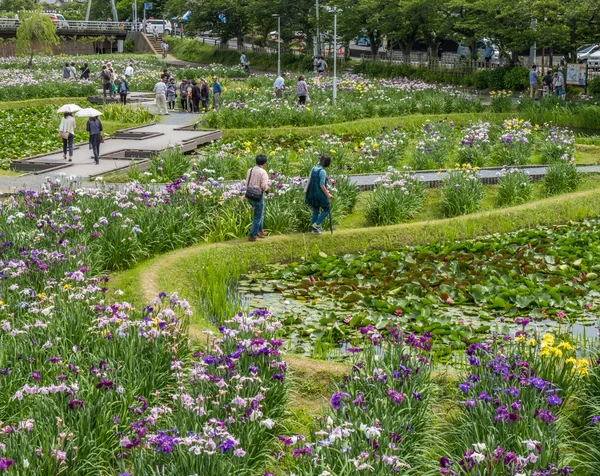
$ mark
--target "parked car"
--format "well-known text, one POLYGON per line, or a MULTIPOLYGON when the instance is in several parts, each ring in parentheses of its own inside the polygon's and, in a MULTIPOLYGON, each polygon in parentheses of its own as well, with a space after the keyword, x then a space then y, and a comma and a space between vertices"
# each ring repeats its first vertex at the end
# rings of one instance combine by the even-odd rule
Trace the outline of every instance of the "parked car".
POLYGON ((592 44, 591 44, 577 50, 577 59, 579 62, 583 62, 587 60, 596 53, 600 51, 600 45, 592 44))
POLYGON ((354 40, 356 45, 359 46, 370 47, 371 43, 369 39, 368 38, 360 37, 362 38, 355 37, 354 40))
POLYGON ((69 25, 67 21, 62 14, 52 13, 46 13, 47 16, 51 19, 54 24, 56 28, 69 28, 69 25))
POLYGON ((587 64, 589 68, 596 69, 600 68, 600 49, 592 53, 586 58, 587 64))
POLYGON ((172 23, 168 20, 162 20, 150 19, 145 22, 144 30, 146 34, 152 34, 154 31, 155 26, 158 33, 159 34, 171 35, 172 29, 172 23))

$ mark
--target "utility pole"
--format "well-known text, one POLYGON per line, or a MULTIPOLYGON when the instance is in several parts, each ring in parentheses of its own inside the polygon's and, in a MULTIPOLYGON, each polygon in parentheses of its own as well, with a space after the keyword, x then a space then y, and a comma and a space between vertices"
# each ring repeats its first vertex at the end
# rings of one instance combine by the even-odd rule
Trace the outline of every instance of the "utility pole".
POLYGON ((272 16, 277 18, 278 25, 277 42, 278 64, 277 70, 278 76, 278 78, 281 74, 281 16, 278 14, 273 14, 272 16))
MULTIPOLYGON (((528 66, 532 66, 536 64, 536 54, 537 46, 535 40, 534 42, 530 49, 530 54, 529 61, 530 65, 528 66)), ((536 19, 532 19, 531 23, 531 27, 535 32, 537 24, 537 20, 536 19)))
POLYGON ((88 0, 87 8, 86 13, 85 21, 88 22, 89 20, 91 8, 91 1, 93 0, 88 0))
POLYGON ((328 13, 333 13, 334 17, 334 26, 333 49, 333 67, 333 101, 335 102, 337 99, 337 14, 342 12, 342 9, 340 9, 336 6, 332 7, 325 7, 328 13))

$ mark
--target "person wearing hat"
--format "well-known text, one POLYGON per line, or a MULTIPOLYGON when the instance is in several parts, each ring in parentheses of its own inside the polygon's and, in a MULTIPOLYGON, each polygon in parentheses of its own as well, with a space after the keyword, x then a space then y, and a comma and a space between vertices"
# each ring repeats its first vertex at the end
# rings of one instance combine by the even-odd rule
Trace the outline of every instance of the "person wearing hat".
POLYGON ((217 76, 213 76, 212 80, 213 82, 213 108, 214 110, 218 110, 222 93, 222 88, 218 80, 217 76))
POLYGON ((127 95, 129 92, 129 87, 125 76, 123 74, 117 87, 117 92, 119 93, 120 97, 120 102, 124 105, 126 104, 127 100, 127 95))
POLYGON ((200 99, 202 103, 202 108, 204 112, 208 112, 209 107, 208 104, 210 94, 208 84, 205 78, 201 77, 200 95, 200 99))

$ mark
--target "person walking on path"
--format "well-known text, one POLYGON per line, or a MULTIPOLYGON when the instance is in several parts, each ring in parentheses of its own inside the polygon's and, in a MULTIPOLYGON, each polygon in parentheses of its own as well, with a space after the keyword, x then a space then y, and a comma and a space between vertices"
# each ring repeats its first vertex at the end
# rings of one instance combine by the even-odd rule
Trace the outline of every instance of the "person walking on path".
POLYGON ((67 157, 67 150, 69 154, 68 162, 72 162, 73 152, 73 145, 74 133, 76 126, 76 122, 74 118, 71 113, 64 113, 59 126, 59 135, 62 139, 63 143, 63 157, 66 161, 67 157))
POLYGON ((157 114, 164 114, 168 115, 169 113, 166 106, 166 94, 167 90, 166 79, 164 76, 160 81, 155 84, 153 91, 155 93, 157 109, 157 114))
POLYGON ((308 96, 308 86, 303 76, 299 76, 297 84, 297 90, 298 102, 303 105, 306 104, 306 100, 308 96))
POLYGON ((158 28, 155 24, 152 28, 153 39, 156 40, 158 39, 158 28))
POLYGON ((285 83, 284 79, 285 77, 285 73, 281 73, 276 79, 273 85, 276 98, 279 101, 281 101, 283 93, 285 83))
POLYGON ((242 67, 246 73, 249 73, 249 62, 245 53, 242 53, 241 57, 240 55, 240 62, 242 67))
POLYGON ((256 166, 248 170, 246 181, 246 198, 252 207, 254 212, 248 241, 254 242, 259 238, 263 238, 269 234, 263 231, 264 213, 264 192, 269 191, 268 175, 264 168, 267 162, 267 156, 262 154, 256 156, 256 166))
POLYGON ((107 65, 103 65, 102 68, 100 75, 102 81, 103 89, 103 96, 105 100, 107 96, 107 92, 110 96, 111 88, 111 75, 109 70, 108 69, 107 65))
POLYGON ((86 125, 86 130, 89 134, 89 148, 93 151, 95 163, 98 165, 99 164, 100 152, 101 134, 103 130, 102 124, 98 117, 90 117, 86 125))
POLYGON ((187 91, 187 111, 191 113, 195 112, 194 109, 193 97, 194 91, 192 83, 193 82, 188 80, 186 89, 187 91))
POLYGON ((129 80, 133 79, 134 70, 133 67, 133 63, 129 63, 129 64, 126 68, 124 74, 127 80, 129 80))
POLYGON ((213 82, 213 109, 218 111, 219 107, 222 93, 222 88, 218 80, 217 76, 213 76, 212 80, 213 82))
POLYGON ((179 89, 180 103, 182 111, 186 112, 187 110, 187 79, 183 78, 179 86, 179 89))
POLYGON ((538 75, 536 69, 536 65, 532 65, 531 69, 529 73, 530 95, 531 98, 533 98, 537 99, 538 97, 539 86, 538 79, 538 75))
POLYGON ((166 58, 168 54, 168 43, 163 39, 161 44, 162 56, 164 58, 166 58))
POLYGON ((122 75, 119 83, 117 87, 117 92, 119 93, 120 97, 120 101, 124 106, 127 102, 127 96, 129 92, 129 87, 125 75, 122 75))
POLYGON ((210 92, 208 84, 205 78, 201 78, 200 94, 200 98, 202 102, 202 108, 204 112, 208 112, 209 107, 208 105, 210 92))
POLYGON ((69 79, 71 75, 71 72, 69 62, 65 63, 65 66, 63 70, 63 79, 69 79))
POLYGON ((77 74, 75 62, 71 62, 70 67, 70 79, 76 79, 77 74))
POLYGON ((87 62, 85 62, 82 67, 81 70, 82 72, 80 76, 80 79, 87 80, 89 80, 90 71, 87 62))
POLYGON ((305 189, 306 193, 305 199, 305 203, 311 207, 313 212, 312 216, 311 227, 313 233, 319 234, 323 232, 321 224, 330 213, 331 207, 329 200, 333 198, 327 189, 326 183, 327 179, 325 169, 329 167, 331 160, 329 156, 323 155, 319 157, 319 164, 312 169, 305 189))
POLYGON ((167 105, 169 109, 174 110, 177 96, 177 86, 175 78, 172 77, 167 85, 167 105))

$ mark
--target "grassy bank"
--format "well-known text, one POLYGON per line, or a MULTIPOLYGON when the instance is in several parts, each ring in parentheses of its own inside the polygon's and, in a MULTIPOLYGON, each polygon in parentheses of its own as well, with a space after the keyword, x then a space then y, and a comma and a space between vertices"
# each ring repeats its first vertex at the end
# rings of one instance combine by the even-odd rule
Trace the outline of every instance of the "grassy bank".
POLYGON ((598 215, 600 211, 600 190, 596 189, 551 198, 516 207, 495 210, 449 219, 428 221, 377 228, 347 229, 317 236, 307 234, 276 236, 257 243, 242 241, 196 246, 164 255, 146 262, 131 270, 116 277, 116 285, 125 291, 128 300, 144 300, 161 292, 178 291, 193 303, 196 313, 195 330, 211 327, 211 323, 228 317, 238 310, 239 304, 232 293, 233 286, 242 274, 250 268, 255 268, 267 263, 292 262, 321 253, 340 255, 377 249, 382 250, 392 250, 402 246, 436 242, 470 239, 495 233, 511 232, 524 228, 564 223, 598 215))
MULTIPOLYGON (((171 54, 181 60, 203 64, 210 64, 217 63, 228 66, 235 66, 240 64, 240 52, 233 50, 222 50, 210 45, 203 44, 197 40, 166 37, 171 54)), ((246 52, 248 58, 252 69, 277 71, 277 54, 264 53, 246 52)), ((303 71, 308 71, 312 70, 312 61, 311 56, 303 55, 299 56, 288 54, 281 54, 281 67, 286 70, 303 71)))

